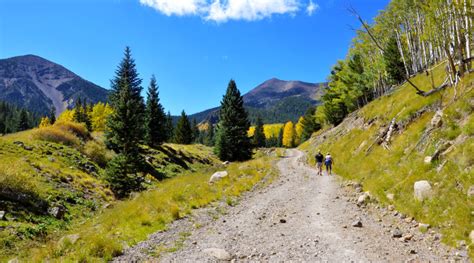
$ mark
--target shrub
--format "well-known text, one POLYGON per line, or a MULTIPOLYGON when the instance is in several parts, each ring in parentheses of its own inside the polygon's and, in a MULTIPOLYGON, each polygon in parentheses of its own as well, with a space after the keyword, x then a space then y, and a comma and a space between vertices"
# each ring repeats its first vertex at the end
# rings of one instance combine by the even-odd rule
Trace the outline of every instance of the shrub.
POLYGON ((92 140, 90 141, 89 141, 84 145, 83 152, 88 157, 99 165, 103 167, 110 161, 113 157, 111 152, 107 150, 105 144, 100 141, 92 140))
POLYGON ((65 145, 72 146, 77 146, 81 143, 80 142, 79 138, 70 132, 66 130, 58 129, 55 124, 54 126, 50 126, 37 129, 36 128, 33 132, 33 137, 36 139, 53 142, 57 143, 61 143, 65 145))
POLYGON ((68 131, 72 133, 76 136, 80 138, 85 139, 89 138, 90 136, 89 132, 86 127, 83 123, 70 122, 66 121, 59 121, 61 122, 56 122, 53 126, 59 130, 68 131))

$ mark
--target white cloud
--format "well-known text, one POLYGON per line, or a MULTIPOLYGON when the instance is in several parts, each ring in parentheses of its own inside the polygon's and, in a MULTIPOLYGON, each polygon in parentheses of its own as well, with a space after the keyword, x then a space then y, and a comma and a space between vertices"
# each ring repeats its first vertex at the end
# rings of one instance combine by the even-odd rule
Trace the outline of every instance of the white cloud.
POLYGON ((140 0, 141 4, 151 7, 164 14, 169 16, 174 15, 182 16, 185 15, 195 15, 200 13, 205 8, 207 4, 206 0, 140 0))
POLYGON ((308 4, 306 9, 306 13, 310 16, 312 16, 314 12, 318 10, 319 9, 319 5, 317 3, 313 3, 313 2, 314 1, 310 0, 308 4))
MULTIPOLYGON (((245 20, 250 21, 259 20, 270 17, 275 14, 287 14, 294 15, 299 11, 303 5, 302 1, 307 0, 140 0, 141 4, 151 7, 158 11, 168 16, 173 15, 181 16, 188 15, 197 15, 206 20, 221 22, 225 22, 229 20, 245 20)), ((312 15, 319 7, 318 5, 309 0, 306 10, 308 15, 312 15)))
POLYGON ((292 14, 299 10, 299 4, 298 0, 228 0, 226 1, 214 0, 210 6, 209 11, 205 17, 205 19, 220 22, 224 22, 228 20, 245 20, 249 21, 258 20, 265 18, 270 17, 274 14, 292 14))

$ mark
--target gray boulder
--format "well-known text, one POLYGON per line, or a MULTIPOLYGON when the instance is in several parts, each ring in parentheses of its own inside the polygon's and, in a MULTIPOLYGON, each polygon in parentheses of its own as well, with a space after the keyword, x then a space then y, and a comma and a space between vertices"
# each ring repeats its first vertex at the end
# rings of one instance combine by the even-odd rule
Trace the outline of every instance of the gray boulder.
POLYGON ((64 216, 66 212, 66 208, 62 206, 58 205, 59 206, 53 206, 55 207, 48 208, 48 213, 52 216, 58 219, 62 219, 64 216))
POLYGON ((228 172, 226 171, 221 171, 214 173, 210 178, 209 183, 213 183, 218 181, 228 176, 228 172))
POLYGON ((370 199, 370 193, 368 192, 364 192, 363 194, 358 197, 357 201, 357 205, 360 206, 365 205, 370 199))
POLYGON ((432 190, 431 186, 429 182, 425 180, 421 180, 414 183, 414 196, 416 200, 423 201, 423 200, 431 198, 432 194, 432 190))

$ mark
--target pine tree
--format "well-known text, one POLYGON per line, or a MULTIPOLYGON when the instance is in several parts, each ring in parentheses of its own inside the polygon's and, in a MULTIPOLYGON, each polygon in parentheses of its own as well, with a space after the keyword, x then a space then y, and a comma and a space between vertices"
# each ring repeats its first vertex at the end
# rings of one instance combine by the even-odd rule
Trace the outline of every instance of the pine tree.
POLYGON ((209 122, 209 126, 207 132, 205 140, 205 145, 210 146, 214 146, 215 135, 214 131, 215 129, 213 124, 209 122))
POLYGON ((386 67, 386 70, 390 78, 394 84, 398 84, 405 79, 405 71, 404 66, 399 50, 395 36, 392 36, 389 40, 385 49, 383 55, 386 67))
POLYGON ((260 116, 257 118, 254 135, 253 135, 252 139, 252 143, 254 147, 264 147, 266 143, 266 140, 264 131, 264 127, 263 122, 260 116))
POLYGON ((84 99, 83 101, 81 115, 82 113, 82 118, 83 122, 86 126, 89 131, 93 130, 92 129, 92 125, 90 117, 90 112, 91 108, 88 105, 86 100, 84 99))
POLYGON ((216 138, 216 144, 215 149, 218 156, 221 160, 230 161, 243 161, 251 158, 252 154, 252 149, 248 132, 250 125, 248 119, 248 115, 243 105, 243 98, 238 89, 234 80, 230 80, 226 93, 221 103, 220 116, 216 138))
POLYGON ((49 116, 49 120, 51 124, 54 124, 56 121, 56 109, 54 105, 53 105, 50 110, 49 116))
POLYGON ((165 131, 166 137, 165 141, 167 142, 171 142, 173 140, 174 134, 174 130, 173 119, 170 112, 168 111, 165 122, 165 131))
POLYGON ((20 113, 20 115, 18 125, 18 131, 22 131, 26 130, 30 128, 28 114, 26 110, 24 109, 22 109, 20 113))
POLYGON ((279 132, 278 134, 277 143, 277 147, 283 147, 283 135, 284 131, 283 127, 282 127, 279 132))
POLYGON ((167 140, 166 122, 166 118, 163 107, 160 103, 159 98, 158 88, 154 74, 151 79, 147 94, 146 113, 146 121, 145 125, 146 133, 146 140, 147 144, 151 147, 156 147, 160 145, 167 140))
POLYGON ((181 116, 177 123, 174 134, 174 141, 179 144, 191 144, 193 141, 193 131, 190 124, 189 119, 184 110, 183 110, 181 114, 181 116))
POLYGON ((316 108, 312 107, 310 107, 306 112, 301 123, 302 125, 303 130, 301 136, 301 142, 303 142, 309 139, 313 133, 314 132, 320 129, 321 129, 321 125, 317 122, 315 116, 314 116, 316 108))
POLYGON ((109 164, 106 171, 106 178, 110 184, 113 191, 120 197, 127 196, 131 191, 140 190, 143 180, 143 176, 141 172, 143 168, 143 158, 140 154, 140 145, 143 141, 144 128, 143 126, 145 111, 145 105, 141 93, 142 89, 141 84, 141 80, 138 75, 135 63, 128 46, 124 53, 124 57, 116 71, 116 75, 112 82, 112 90, 109 98, 113 112, 109 117, 107 121, 106 143, 109 148, 113 150, 118 154, 109 164))
POLYGON ((193 139, 193 141, 197 143, 199 142, 198 139, 199 141, 200 132, 196 119, 193 119, 191 127, 192 131, 193 139))
POLYGON ((82 123, 84 122, 83 116, 82 101, 80 97, 79 97, 76 102, 75 104, 73 118, 75 122, 82 123))

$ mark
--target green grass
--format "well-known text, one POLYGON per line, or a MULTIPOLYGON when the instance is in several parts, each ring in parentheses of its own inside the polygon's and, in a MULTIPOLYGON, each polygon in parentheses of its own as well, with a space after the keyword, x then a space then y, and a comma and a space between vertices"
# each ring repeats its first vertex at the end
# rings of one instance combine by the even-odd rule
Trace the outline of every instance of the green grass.
POLYGON ((272 169, 270 157, 262 157, 243 163, 233 163, 227 169, 229 177, 215 184, 208 184, 209 177, 217 168, 204 169, 198 172, 185 173, 157 184, 155 189, 139 194, 129 200, 115 203, 113 208, 105 210, 104 212, 81 225, 74 226, 70 233, 77 233, 82 237, 76 244, 65 250, 58 249, 59 245, 57 241, 51 241, 43 248, 35 249, 31 254, 27 253, 22 256, 35 260, 69 261, 106 261, 121 253, 123 244, 133 245, 147 238, 148 234, 165 229, 168 223, 188 215, 192 210, 209 204, 215 201, 238 196, 243 192, 251 189, 266 176, 273 176, 277 173, 272 169))
MULTIPOLYGON (((347 179, 362 182, 364 191, 370 191, 383 205, 393 204, 400 212, 414 217, 420 222, 427 223, 439 229, 443 235, 443 241, 454 246, 458 240, 465 240, 470 244, 469 234, 473 227, 473 222, 474 200, 466 195, 468 188, 474 184, 474 149, 473 126, 474 74, 467 75, 458 87, 456 99, 452 87, 426 98, 416 95, 414 89, 406 85, 400 87, 390 95, 385 96, 374 101, 360 110, 357 115, 364 118, 366 122, 374 118, 376 123, 368 128, 356 128, 341 137, 329 136, 325 139, 319 138, 325 132, 313 136, 313 138, 299 147, 308 152, 310 156, 314 156, 317 149, 331 152, 335 160, 334 168, 336 173, 347 179), (367 156, 366 151, 376 138, 382 125, 386 125, 396 115, 397 121, 412 120, 401 134, 395 133, 393 137, 390 150, 386 150, 376 144, 367 156), (414 113, 426 106, 443 104, 444 114, 442 127, 432 132, 425 144, 418 150, 414 148, 429 125, 434 112, 427 112, 416 118, 412 118, 414 113), (459 140, 463 137, 465 140, 439 161, 432 164, 424 164, 424 157, 433 154, 441 140, 459 140), (429 180, 435 193, 433 199, 422 202, 415 201, 413 194, 413 183, 419 180, 429 180), (386 193, 392 193, 396 196, 393 202, 386 198, 386 193), (442 162, 447 162, 438 173, 437 169, 442 162)), ((414 82, 424 90, 432 89, 430 77, 423 75, 414 77, 414 82)), ((445 79, 441 65, 434 70, 434 77, 436 84, 445 79)), ((309 158, 309 162, 314 165, 314 158, 309 158)), ((472 248, 469 255, 474 256, 472 248)))
POLYGON ((259 157, 258 160, 243 164, 240 171, 235 163, 229 168, 234 170, 229 179, 215 186, 208 186, 206 182, 211 172, 217 169, 226 169, 214 155, 211 148, 201 145, 186 145, 166 144, 157 149, 143 148, 154 175, 159 175, 166 179, 161 182, 151 175, 147 176, 147 191, 140 194, 134 195, 134 199, 122 202, 115 199, 103 177, 105 164, 114 154, 106 150, 101 133, 86 134, 79 126, 72 124, 48 127, 48 131, 60 136, 38 136, 38 129, 7 135, 0 138, 0 210, 6 211, 6 220, 0 221, 0 262, 17 257, 28 259, 35 254, 35 261, 42 261, 42 255, 56 259, 79 259, 86 255, 96 259, 110 257, 120 252, 123 244, 115 240, 123 240, 131 244, 144 239, 151 232, 165 227, 170 221, 183 217, 192 209, 200 207, 220 198, 227 198, 231 200, 242 191, 247 190, 262 178, 268 170, 265 157, 259 157), (81 231, 82 241, 87 240, 87 246, 72 244, 56 244, 64 235, 81 231), (68 210, 63 219, 57 219, 46 213, 46 207, 63 206, 68 210), (25 196, 22 201, 6 199, 6 195, 11 192, 25 196), (95 235, 98 226, 91 222, 97 222, 105 228, 100 230, 101 235, 95 235), (120 231, 108 232, 114 230, 114 224, 120 225, 120 231), (111 208, 103 212, 104 204, 111 204, 111 208), (74 138, 73 144, 62 138, 74 138), (116 222, 116 218, 123 218, 123 222, 116 222), (120 239, 113 236, 120 232, 120 239), (25 147, 17 142, 22 142, 25 147))

